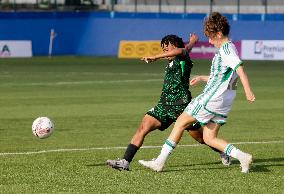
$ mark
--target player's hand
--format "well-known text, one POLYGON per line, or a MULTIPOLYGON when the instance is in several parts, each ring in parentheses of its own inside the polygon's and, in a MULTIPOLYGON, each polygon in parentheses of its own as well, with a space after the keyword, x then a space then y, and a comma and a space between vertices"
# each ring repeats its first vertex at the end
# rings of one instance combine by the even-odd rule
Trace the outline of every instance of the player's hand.
POLYGON ((201 77, 199 76, 197 76, 195 77, 190 80, 190 84, 191 86, 195 86, 201 81, 201 77))
POLYGON ((250 91, 246 93, 246 97, 247 99, 250 103, 254 102, 256 98, 255 97, 254 93, 251 91, 250 91))
POLYGON ((193 33, 191 34, 190 34, 189 38, 189 42, 195 43, 198 42, 199 38, 197 34, 193 33))
POLYGON ((141 58, 141 60, 146 62, 147 63, 153 62, 157 59, 154 57, 145 57, 141 58))

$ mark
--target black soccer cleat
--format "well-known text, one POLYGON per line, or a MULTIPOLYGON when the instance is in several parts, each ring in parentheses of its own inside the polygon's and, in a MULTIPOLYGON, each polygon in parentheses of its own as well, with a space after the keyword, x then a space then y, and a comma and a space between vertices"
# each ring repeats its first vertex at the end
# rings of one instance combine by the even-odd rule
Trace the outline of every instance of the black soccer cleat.
POLYGON ((122 171, 123 170, 129 171, 129 162, 124 159, 119 159, 115 160, 107 160, 107 162, 106 162, 108 166, 110 166, 115 169, 122 171))
POLYGON ((231 163, 231 157, 227 155, 224 153, 220 153, 220 157, 223 165, 225 166, 229 166, 231 163))

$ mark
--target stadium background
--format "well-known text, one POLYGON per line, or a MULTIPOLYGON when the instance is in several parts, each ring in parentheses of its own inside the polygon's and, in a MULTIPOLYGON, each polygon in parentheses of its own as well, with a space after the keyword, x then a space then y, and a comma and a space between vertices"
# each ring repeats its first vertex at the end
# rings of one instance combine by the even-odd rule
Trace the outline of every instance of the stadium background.
MULTIPOLYGON (((48 55, 50 29, 54 29, 57 35, 56 41, 54 41, 52 55, 110 56, 116 56, 118 52, 119 42, 122 40, 159 40, 166 34, 178 34, 186 41, 190 32, 196 32, 200 37, 200 41, 207 41, 202 32, 202 25, 204 17, 210 12, 200 13, 172 13, 162 12, 163 4, 161 4, 160 12, 126 12, 123 10, 118 12, 114 10, 115 6, 123 6, 120 4, 109 6, 109 10, 99 10, 97 6, 96 9, 90 10, 75 9, 76 1, 73 10, 67 9, 62 11, 54 9, 35 11, 18 9, 11 12, 0 12, 0 40, 31 40, 32 44, 32 52, 34 56, 41 56, 48 55)), ((265 13, 265 8, 262 13, 225 13, 230 20, 232 28, 231 37, 233 41, 244 40, 283 40, 284 18, 284 13, 265 13)), ((151 1, 153 4, 148 5, 149 7, 158 6, 159 1, 151 1)), ((259 6, 259 1, 255 1, 255 7, 259 6)), ((284 6, 279 0, 279 7, 284 6)), ((143 5, 137 4, 138 8, 143 5)), ((182 1, 172 1, 180 3, 182 1)), ((67 8, 71 6, 66 5, 67 8)), ((198 9, 194 11, 198 12, 198 9)))

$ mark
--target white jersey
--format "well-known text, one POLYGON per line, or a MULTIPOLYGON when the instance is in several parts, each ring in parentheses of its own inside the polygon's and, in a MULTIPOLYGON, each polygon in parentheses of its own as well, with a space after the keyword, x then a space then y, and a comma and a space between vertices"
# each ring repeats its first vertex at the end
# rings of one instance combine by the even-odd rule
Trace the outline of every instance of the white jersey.
POLYGON ((212 61, 211 69, 210 71, 210 75, 206 86, 199 98, 203 103, 202 104, 206 105, 209 100, 213 100, 220 97, 227 89, 231 90, 235 90, 236 88, 237 80, 238 76, 235 71, 239 66, 242 62, 239 57, 235 46, 232 42, 228 42, 224 44, 223 44, 221 48, 219 49, 218 53, 216 53, 212 61))
POLYGON ((222 46, 216 54, 212 61, 209 79, 205 88, 201 94, 192 100, 185 110, 187 113, 197 119, 197 121, 204 125, 210 121, 210 120, 216 123, 223 124, 226 122, 227 115, 230 112, 231 106, 236 95, 236 84, 238 76, 235 71, 242 62, 238 56, 236 48, 232 42, 228 42, 222 45, 222 46))

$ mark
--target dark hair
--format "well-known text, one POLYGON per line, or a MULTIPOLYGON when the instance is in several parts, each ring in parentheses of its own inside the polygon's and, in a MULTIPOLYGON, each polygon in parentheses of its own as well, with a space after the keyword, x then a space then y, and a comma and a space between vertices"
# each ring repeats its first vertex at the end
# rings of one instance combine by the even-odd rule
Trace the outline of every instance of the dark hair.
POLYGON ((217 33, 217 32, 221 32, 224 36, 228 36, 230 31, 230 26, 228 21, 226 17, 222 15, 218 12, 213 12, 213 13, 209 15, 210 16, 206 18, 204 22, 204 34, 208 37, 215 37, 217 33))
POLYGON ((182 38, 179 37, 175 35, 168 35, 164 37, 163 37, 161 41, 161 46, 162 48, 164 44, 165 45, 168 46, 169 44, 169 43, 177 47, 178 48, 183 48, 185 47, 182 38))

